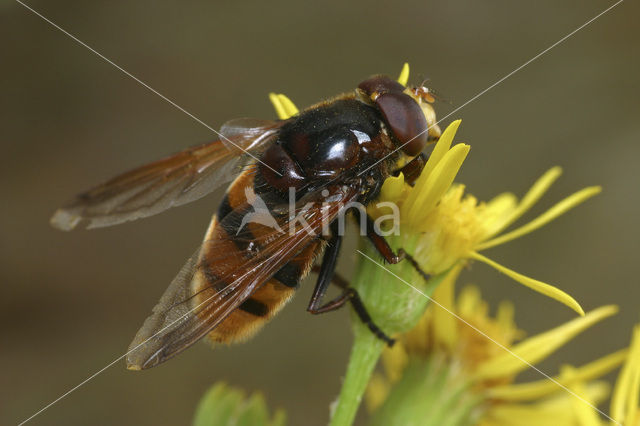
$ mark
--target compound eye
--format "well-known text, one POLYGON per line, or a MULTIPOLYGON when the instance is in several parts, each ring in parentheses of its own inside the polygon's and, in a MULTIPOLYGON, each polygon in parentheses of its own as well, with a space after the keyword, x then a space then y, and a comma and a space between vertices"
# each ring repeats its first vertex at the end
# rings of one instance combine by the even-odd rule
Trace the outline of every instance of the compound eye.
POLYGON ((393 92, 402 93, 405 87, 396 81, 386 76, 381 75, 379 76, 374 76, 362 82, 357 87, 362 90, 367 96, 375 98, 378 95, 389 92, 393 92))
POLYGON ((418 155, 423 150, 427 143, 428 139, 428 124, 420 106, 409 96, 403 93, 392 93, 381 94, 375 101, 397 141, 407 155, 412 156, 418 155))

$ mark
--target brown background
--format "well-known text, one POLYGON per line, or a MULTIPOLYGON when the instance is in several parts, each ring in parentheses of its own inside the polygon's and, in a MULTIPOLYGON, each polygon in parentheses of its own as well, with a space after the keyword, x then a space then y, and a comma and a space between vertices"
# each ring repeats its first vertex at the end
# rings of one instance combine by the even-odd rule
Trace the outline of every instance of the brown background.
MULTIPOLYGON (((47 221, 55 208, 72 194, 128 168, 214 137, 211 132, 18 4, 7 0, 0 3, 2 40, 0 193, 3 201, 0 211, 0 424, 16 424, 123 353, 141 323, 175 273, 198 244, 221 193, 150 219, 107 229, 62 233, 50 228, 47 221)), ((413 82, 421 75, 458 106, 613 3, 601 1, 533 2, 448 1, 444 2, 313 2, 29 1, 31 6, 212 126, 238 116, 274 117, 266 92, 283 91, 301 106, 352 88, 367 75, 381 72, 396 75, 403 61, 411 62, 413 82)), ((626 345, 632 324, 639 321, 638 253, 640 198, 637 188, 640 147, 637 1, 624 3, 453 116, 464 120, 457 139, 473 146, 460 178, 482 200, 507 189, 521 195, 546 168, 562 164, 566 174, 534 211, 538 212, 584 185, 603 184, 605 193, 531 236, 488 252, 489 256, 521 272, 559 285, 577 298, 587 310, 612 301, 621 305, 622 312, 574 341, 541 367, 553 374, 560 362, 582 363, 626 345)), ((270 405, 287 408, 292 424, 324 424, 329 404, 338 392, 351 340, 347 311, 314 318, 304 311, 312 286, 308 281, 290 306, 251 343, 212 351, 202 343, 160 368, 140 373, 127 372, 121 361, 35 419, 32 424, 188 424, 199 396, 216 380, 267 393, 270 405)), ((518 285, 478 263, 462 279, 477 282, 490 300, 515 299, 518 323, 532 334, 574 317, 569 310, 518 285)), ((355 260, 352 243, 342 254, 341 270, 348 275, 355 260)), ((453 108, 440 103, 440 117, 453 108)))

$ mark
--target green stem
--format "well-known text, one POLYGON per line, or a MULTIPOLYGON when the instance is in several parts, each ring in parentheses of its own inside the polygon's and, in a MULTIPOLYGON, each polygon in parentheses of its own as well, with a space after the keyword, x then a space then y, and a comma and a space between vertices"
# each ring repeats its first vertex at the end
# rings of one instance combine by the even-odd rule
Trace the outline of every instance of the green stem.
POLYGON ((385 343, 374 335, 368 328, 360 324, 360 326, 355 325, 354 330, 356 334, 355 339, 347 369, 346 376, 343 383, 336 408, 330 423, 331 426, 350 426, 355 418, 359 406, 370 377, 377 363, 385 343))
MULTIPOLYGON (((426 284, 409 262, 401 262, 396 265, 381 265, 370 260, 363 256, 359 256, 357 269, 352 285, 358 292, 374 323, 389 336, 396 336, 413 328, 424 312, 429 301, 428 297, 442 280, 446 273, 433 277, 426 284), (410 283, 420 289, 423 294, 418 293, 406 283, 410 283), (397 277, 388 272, 393 272, 397 277)), ((330 424, 332 426, 350 426, 354 419, 372 373, 384 347, 385 343, 377 337, 353 314, 354 343, 342 388, 330 424)), ((379 259, 379 255, 366 243, 361 246, 363 251, 372 259, 379 259)), ((390 237, 389 241, 396 250, 400 242, 390 237)), ((410 253, 413 246, 404 239, 403 245, 410 253)))

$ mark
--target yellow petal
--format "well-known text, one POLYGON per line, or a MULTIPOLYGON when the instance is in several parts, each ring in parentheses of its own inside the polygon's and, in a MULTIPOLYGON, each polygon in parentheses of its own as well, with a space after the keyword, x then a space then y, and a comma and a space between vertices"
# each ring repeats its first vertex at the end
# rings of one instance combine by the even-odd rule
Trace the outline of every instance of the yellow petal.
MULTIPOLYGON (((562 393, 557 396, 552 397, 533 404, 500 404, 490 408, 480 422, 480 426, 536 426, 543 425, 566 426, 577 426, 575 414, 571 411, 571 403, 570 399, 577 399, 569 393, 562 393)), ((609 388, 606 382, 593 382, 586 385, 584 391, 587 400, 596 402, 596 404, 605 399, 608 394, 609 388)))
POLYGON ((475 372, 475 377, 481 380, 511 377, 544 359, 578 334, 598 322, 618 312, 617 306, 609 305, 593 310, 583 317, 577 318, 548 331, 532 337, 516 345, 512 346, 511 350, 488 360, 479 365, 475 372))
POLYGON ((469 257, 485 263, 508 276, 518 282, 540 293, 556 300, 564 304, 574 310, 581 315, 585 314, 578 302, 565 292, 555 287, 545 283, 523 275, 503 266, 488 258, 476 252, 471 252, 469 257))
POLYGON ((494 230, 494 235, 507 227, 518 219, 534 205, 546 192, 562 173, 562 169, 559 167, 553 167, 542 175, 533 185, 514 210, 510 214, 501 227, 494 230))
POLYGON ((406 200, 405 209, 409 209, 407 218, 410 223, 417 226, 424 223, 424 216, 431 210, 450 187, 467 155, 470 149, 470 145, 458 144, 448 151, 441 160, 435 167, 433 171, 425 180, 416 184, 406 200))
POLYGON ((440 162, 448 151, 449 151, 458 128, 461 123, 461 120, 456 120, 449 125, 438 140, 429 158, 422 171, 420 176, 416 182, 416 187, 420 186, 421 181, 426 181, 428 177, 434 169, 436 165, 440 162))
POLYGON ((516 404, 503 406, 499 405, 491 409, 486 413, 484 418, 480 421, 479 426, 537 426, 544 425, 567 426, 575 426, 573 415, 566 407, 548 406, 544 403, 522 405, 516 404))
POLYGON ((269 92, 269 98, 275 110, 278 117, 283 120, 288 118, 286 110, 282 104, 282 102, 279 96, 275 93, 271 92, 270 94, 269 92))
POLYGON ((403 173, 400 173, 397 177, 391 176, 385 180, 381 189, 380 195, 380 199, 385 201, 392 200, 397 200, 399 195, 402 194, 405 184, 403 173))
POLYGON ((511 338, 517 338, 525 334, 520 330, 517 327, 514 320, 514 315, 515 309, 513 303, 510 301, 501 301, 499 304, 498 309, 496 313, 496 320, 499 326, 503 333, 511 338))
POLYGON ((365 402, 369 412, 374 412, 379 407, 380 407, 387 397, 389 393, 391 385, 380 373, 373 373, 366 390, 365 397, 365 402))
MULTIPOLYGON (((577 398, 569 393, 563 392, 555 396, 538 402, 527 404, 498 404, 489 407, 479 424, 483 426, 538 426, 543 425, 566 426, 578 426, 575 413, 571 409, 572 400, 577 398)), ((584 399, 598 403, 608 396, 609 388, 607 383, 601 382, 591 382, 584 387, 584 399)))
POLYGON ((480 291, 477 286, 471 285, 466 285, 460 292, 458 299, 457 313, 462 317, 472 317, 480 311, 483 307, 483 302, 480 291))
POLYGON ((511 215, 511 211, 515 209, 517 205, 517 199, 514 194, 509 192, 505 192, 494 197, 494 198, 487 202, 486 209, 490 211, 503 212, 508 211, 511 215))
POLYGON ((478 211, 482 223, 485 230, 484 241, 506 227, 505 223, 509 220, 518 203, 517 199, 514 194, 506 192, 498 195, 485 204, 485 208, 478 211))
POLYGON ((277 95, 287 115, 286 119, 287 118, 289 118, 293 116, 298 114, 299 112, 298 108, 295 105, 286 95, 282 94, 277 95))
MULTIPOLYGON (((627 362, 632 364, 631 368, 633 371, 633 377, 631 381, 631 387, 628 398, 628 405, 630 410, 635 410, 635 414, 639 420, 640 418, 640 326, 636 326, 634 329, 634 336, 632 340, 632 348, 627 362)), ((628 417, 632 414, 628 411, 628 417)))
POLYGON ((406 86, 408 82, 410 69, 409 68, 409 64, 405 62, 402 69, 397 81, 404 86, 406 86))
POLYGON ((616 382, 610 408, 611 416, 614 420, 620 422, 631 421, 634 415, 640 417, 639 401, 640 383, 640 324, 634 328, 632 341, 628 357, 626 362, 616 382))
POLYGON ((580 426, 602 426, 598 412, 595 408, 595 404, 587 399, 585 396, 584 384, 580 383, 575 385, 575 388, 571 389, 573 393, 581 397, 575 397, 571 399, 572 407, 573 411, 576 416, 580 426))
POLYGON ((574 395, 570 400, 572 410, 577 419, 578 426, 602 426, 598 416, 598 412, 594 409, 595 405, 589 398, 586 391, 586 387, 584 382, 575 380, 575 376, 577 372, 575 368, 570 366, 564 366, 561 371, 561 376, 566 378, 571 384, 569 388, 574 395))
MULTIPOLYGON (((519 384, 499 386, 488 389, 488 394, 490 398, 497 399, 504 401, 530 401, 538 399, 561 390, 556 383, 547 379, 543 379, 537 381, 519 384)), ((589 381, 603 376, 623 363, 627 356, 629 350, 623 349, 580 367, 576 371, 575 375, 571 378, 557 376, 553 379, 564 386, 569 386, 572 381, 589 381)))
POLYGON ((426 353, 430 350, 433 338, 432 335, 433 311, 438 307, 433 304, 429 304, 427 308, 415 327, 403 336, 403 345, 406 347, 407 351, 413 354, 418 353, 426 353))
POLYGON ((449 350, 453 350, 458 338, 458 328, 457 319, 450 313, 455 312, 454 301, 454 291, 455 283, 462 269, 463 263, 459 262, 449 271, 444 279, 436 289, 433 294, 433 299, 438 303, 433 312, 433 318, 432 322, 433 326, 434 340, 442 345, 449 350))
POLYGON ((480 244, 476 248, 476 250, 482 250, 502 244, 527 234, 545 225, 559 216, 597 194, 601 192, 601 187, 595 186, 585 188, 571 195, 555 205, 532 221, 510 232, 493 239, 480 244))
POLYGON ((383 367, 387 378, 393 383, 397 382, 402 377, 402 373, 409 361, 409 356, 403 345, 398 344, 384 350, 381 358, 383 367))

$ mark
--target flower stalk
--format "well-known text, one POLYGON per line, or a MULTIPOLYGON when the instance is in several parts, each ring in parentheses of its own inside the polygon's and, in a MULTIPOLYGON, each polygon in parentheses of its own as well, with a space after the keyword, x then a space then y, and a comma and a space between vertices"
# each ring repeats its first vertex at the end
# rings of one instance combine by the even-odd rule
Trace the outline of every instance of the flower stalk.
POLYGON ((374 335, 368 328, 358 321, 353 321, 355 337, 353 344, 345 378, 341 389, 340 394, 332 414, 330 426, 347 426, 352 424, 372 373, 378 361, 385 343, 374 335))
MULTIPOLYGON (((374 323, 391 337, 411 330, 417 323, 428 306, 429 298, 447 273, 434 276, 427 283, 409 262, 401 262, 395 265, 381 265, 376 260, 379 256, 367 241, 361 247, 355 279, 352 285, 358 292, 374 323), (416 288, 423 294, 416 293, 416 288)), ((385 342, 375 336, 367 326, 353 313, 352 325, 354 333, 354 342, 342 388, 331 417, 331 426, 347 426, 352 424, 365 391, 375 367, 385 346, 385 342)), ((392 237, 388 241, 396 251, 398 240, 392 237)), ((404 247, 409 252, 413 247, 404 247)), ((407 242, 406 238, 402 241, 407 242)))

